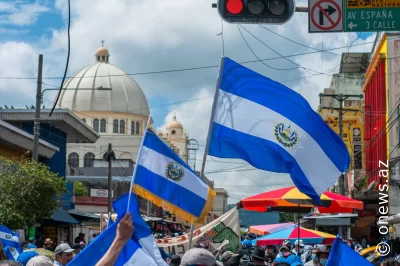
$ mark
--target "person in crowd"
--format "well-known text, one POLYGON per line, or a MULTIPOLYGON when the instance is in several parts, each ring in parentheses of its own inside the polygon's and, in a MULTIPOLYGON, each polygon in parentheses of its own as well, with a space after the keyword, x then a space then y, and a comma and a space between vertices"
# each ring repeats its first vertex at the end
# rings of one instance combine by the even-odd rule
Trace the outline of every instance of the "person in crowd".
POLYGON ((356 238, 354 241, 354 249, 356 252, 360 252, 363 248, 360 244, 358 240, 356 238))
POLYGON ((78 237, 75 238, 74 244, 78 244, 83 241, 84 242, 86 243, 85 238, 85 234, 81 233, 79 233, 78 237))
POLYGON ((44 244, 43 248, 49 251, 53 251, 52 246, 53 243, 51 239, 49 238, 47 238, 44 243, 44 244))
POLYGON ((320 264, 319 260, 317 256, 317 252, 318 252, 321 250, 317 248, 313 248, 312 250, 311 257, 311 261, 305 263, 304 265, 307 266, 319 266, 320 264))
POLYGON ((225 251, 222 255, 222 261, 224 266, 240 266, 240 255, 238 254, 236 254, 231 251, 225 251))
POLYGON ((29 261, 26 266, 53 266, 53 263, 48 257, 44 256, 36 256, 29 260, 29 261))
POLYGON ((305 246, 303 243, 303 240, 296 240, 294 247, 294 249, 292 251, 294 254, 300 256, 302 253, 305 246))
POLYGON ((290 264, 291 265, 296 265, 298 264, 303 265, 303 264, 300 257, 292 253, 287 246, 282 246, 280 249, 280 257, 278 257, 273 261, 277 263, 280 262, 285 262, 290 264))
POLYGON ((38 248, 35 244, 36 242, 34 238, 29 238, 29 242, 28 247, 29 249, 33 249, 38 248))
POLYGON ((29 242, 26 241, 22 241, 21 244, 22 249, 24 250, 28 249, 29 242))
POLYGON ((82 241, 78 244, 81 246, 81 249, 84 249, 86 245, 86 243, 82 241))
POLYGON ((21 264, 19 262, 15 261, 7 260, 3 260, 5 261, 0 261, 0 266, 21 266, 21 264))
POLYGON ((261 247, 256 247, 251 255, 252 263, 251 265, 265 265, 265 260, 266 258, 265 253, 265 249, 259 248, 261 247))
POLYGON ((188 250, 183 256, 181 260, 181 266, 197 265, 208 266, 215 266, 220 265, 222 264, 218 264, 211 252, 205 249, 201 248, 195 248, 188 250))
POLYGON ((73 250, 74 248, 73 257, 74 257, 79 254, 82 250, 82 248, 80 244, 74 244, 72 247, 73 250))
POLYGON ((96 236, 95 232, 94 234, 91 235, 93 236, 90 236, 89 243, 93 241, 96 237, 96 236))
MULTIPOLYGON (((288 240, 284 240, 283 245, 284 246, 288 247, 289 251, 292 251, 292 245, 290 241, 291 240, 286 239, 288 240)), ((281 253, 279 252, 276 257, 279 258, 281 255, 281 253)))
POLYGON ((118 258, 123 248, 132 236, 134 232, 134 228, 132 220, 130 213, 126 213, 119 223, 117 229, 116 236, 112 244, 104 256, 100 260, 95 266, 105 266, 114 265, 118 258))
POLYGON ((363 248, 367 248, 368 246, 368 239, 366 235, 365 234, 361 240, 361 245, 363 248))
POLYGON ((313 247, 309 245, 308 245, 304 247, 304 251, 301 255, 301 259, 303 263, 303 264, 307 262, 311 261, 311 259, 313 247))
POLYGON ((247 233, 246 236, 245 240, 242 243, 242 245, 246 246, 247 248, 251 248, 252 244, 252 235, 251 233, 247 233))
POLYGON ((25 251, 19 254, 16 260, 16 261, 20 263, 21 265, 26 266, 30 259, 32 259, 32 258, 40 255, 35 251, 33 249, 31 250, 25 251))
POLYGON ((178 255, 173 255, 170 261, 169 265, 172 266, 180 266, 181 264, 181 257, 178 255))
POLYGON ((329 255, 330 254, 328 250, 324 249, 326 250, 321 250, 316 253, 317 254, 318 262, 319 260, 319 265, 317 264, 318 266, 322 265, 320 266, 325 266, 327 262, 329 255))
POLYGON ((73 259, 73 255, 74 249, 71 248, 67 243, 63 243, 56 247, 55 252, 54 250, 55 257, 54 266, 65 266, 73 259))

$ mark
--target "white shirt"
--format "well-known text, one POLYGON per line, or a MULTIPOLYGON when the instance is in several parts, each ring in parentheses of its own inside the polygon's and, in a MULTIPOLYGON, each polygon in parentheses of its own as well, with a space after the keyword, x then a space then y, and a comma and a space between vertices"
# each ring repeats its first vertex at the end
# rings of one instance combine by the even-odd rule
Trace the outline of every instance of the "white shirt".
POLYGON ((304 266, 318 266, 321 264, 319 262, 315 262, 319 264, 314 264, 314 261, 312 260, 304 264, 304 266))

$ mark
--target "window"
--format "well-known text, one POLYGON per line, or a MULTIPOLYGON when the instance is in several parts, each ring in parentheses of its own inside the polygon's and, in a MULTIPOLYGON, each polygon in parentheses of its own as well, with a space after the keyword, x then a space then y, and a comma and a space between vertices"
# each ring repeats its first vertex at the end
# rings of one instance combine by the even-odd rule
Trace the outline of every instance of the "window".
POLYGON ((118 121, 116 118, 113 122, 113 133, 118 133, 118 121))
POLYGON ((97 56, 98 61, 100 61, 100 56, 97 56))
POLYGON ((136 129, 136 135, 139 135, 140 133, 140 126, 139 122, 136 122, 136 126, 135 131, 136 129))
POLYGON ((85 124, 87 122, 85 118, 82 119, 82 120, 85 124))
POLYGON ((120 134, 125 134, 125 121, 124 120, 120 120, 120 134))
POLYGON ((85 154, 84 159, 84 167, 92 167, 94 166, 94 162, 95 156, 93 153, 89 152, 85 154))
POLYGON ((101 119, 100 126, 100 131, 101 133, 105 133, 106 131, 106 120, 105 119, 101 119))
POLYGON ((102 56, 103 61, 105 61, 105 56, 102 56))
POLYGON ((174 130, 172 130, 171 133, 173 135, 177 132, 174 130))
POLYGON ((69 154, 68 159, 68 164, 70 168, 71 175, 75 175, 75 169, 73 168, 79 167, 79 155, 77 153, 73 152, 69 154))
POLYGON ((135 131, 135 122, 133 121, 131 121, 131 135, 134 135, 135 131))
POLYGON ((93 129, 97 132, 99 132, 99 121, 96 117, 93 121, 93 129))

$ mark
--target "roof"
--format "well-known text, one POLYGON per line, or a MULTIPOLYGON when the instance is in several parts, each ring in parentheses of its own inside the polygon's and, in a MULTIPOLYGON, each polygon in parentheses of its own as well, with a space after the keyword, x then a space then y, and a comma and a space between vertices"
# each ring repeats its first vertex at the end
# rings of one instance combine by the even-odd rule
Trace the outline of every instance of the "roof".
POLYGON ((67 108, 73 111, 102 111, 126 113, 141 115, 148 117, 150 113, 147 100, 142 90, 135 80, 125 72, 112 64, 108 63, 108 50, 102 46, 96 53, 96 62, 75 73, 63 86, 64 90, 62 92, 57 106, 63 108, 67 108))
MULTIPOLYGON (((6 146, 12 148, 10 145, 20 147, 20 148, 32 151, 33 149, 33 142, 34 136, 4 121, 0 120, 0 146, 6 146)), ((39 140, 39 148, 38 153, 44 157, 51 158, 55 153, 59 151, 59 148, 43 140, 39 140)))
POLYGON ((341 61, 340 65, 340 69, 339 73, 365 73, 369 65, 369 57, 370 53, 342 53, 341 61))
POLYGON ((94 214, 90 213, 83 212, 75 209, 72 209, 67 212, 72 215, 77 216, 83 217, 83 219, 81 217, 81 220, 87 220, 90 219, 88 220, 95 219, 100 219, 100 217, 94 214), (87 218, 89 219, 84 219, 87 218))
POLYGON ((69 214, 68 213, 68 212, 62 209, 57 209, 59 210, 54 211, 51 217, 52 219, 52 220, 65 223, 74 224, 79 224, 79 222, 69 214))
MULTIPOLYGON (((49 117, 50 109, 41 109, 41 123, 45 123, 50 124, 67 134, 67 143, 75 143, 82 142, 93 143, 101 136, 92 129, 72 112, 67 109, 55 109, 51 117, 49 117)), ((24 109, 21 108, 17 109, 0 109, 0 119, 10 122, 12 121, 17 122, 24 121, 28 121, 33 123, 35 115, 35 109, 24 109)))

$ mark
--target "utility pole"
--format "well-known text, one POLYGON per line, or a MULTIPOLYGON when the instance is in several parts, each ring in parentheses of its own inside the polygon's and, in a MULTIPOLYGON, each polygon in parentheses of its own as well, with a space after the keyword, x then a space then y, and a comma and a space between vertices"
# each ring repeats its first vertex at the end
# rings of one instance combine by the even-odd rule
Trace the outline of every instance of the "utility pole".
POLYGON ((116 159, 115 158, 115 155, 112 149, 112 145, 113 144, 109 143, 107 153, 105 154, 105 158, 108 162, 108 212, 109 214, 112 213, 112 160, 116 159))
MULTIPOLYGON (((322 102, 322 97, 332 97, 336 99, 339 103, 339 108, 334 108, 330 107, 330 108, 326 107, 322 107, 322 109, 327 109, 334 110, 338 111, 339 115, 339 135, 342 140, 343 138, 343 114, 349 111, 353 111, 354 113, 354 110, 350 109, 344 109, 343 106, 343 102, 347 99, 351 97, 359 97, 360 99, 364 98, 362 94, 358 95, 342 94, 325 94, 321 93, 320 95, 319 93, 320 99, 321 104, 322 102)), ((345 177, 342 173, 338 180, 339 192, 340 195, 345 195, 345 177)))
POLYGON ((43 54, 39 54, 38 72, 37 85, 36 104, 34 124, 34 138, 32 154, 32 159, 38 162, 38 151, 39 147, 40 129, 40 108, 41 100, 42 80, 43 59, 43 54))

